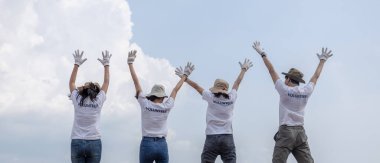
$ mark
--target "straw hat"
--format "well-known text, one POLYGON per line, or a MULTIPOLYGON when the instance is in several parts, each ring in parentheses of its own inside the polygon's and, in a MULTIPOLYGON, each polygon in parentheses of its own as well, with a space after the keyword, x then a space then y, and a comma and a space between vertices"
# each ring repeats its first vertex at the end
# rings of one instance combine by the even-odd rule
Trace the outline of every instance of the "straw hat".
POLYGON ((214 86, 209 89, 212 93, 223 93, 228 94, 228 91, 227 93, 229 86, 228 82, 222 79, 216 79, 214 83, 214 86))
POLYGON ((294 68, 292 68, 287 72, 289 73, 282 72, 282 74, 290 78, 291 79, 295 80, 301 83, 305 83, 306 82, 302 79, 304 75, 303 74, 302 72, 294 68))
POLYGON ((167 95, 166 95, 164 86, 159 84, 155 84, 151 90, 151 91, 147 96, 147 97, 151 96, 162 97, 167 97, 167 95))

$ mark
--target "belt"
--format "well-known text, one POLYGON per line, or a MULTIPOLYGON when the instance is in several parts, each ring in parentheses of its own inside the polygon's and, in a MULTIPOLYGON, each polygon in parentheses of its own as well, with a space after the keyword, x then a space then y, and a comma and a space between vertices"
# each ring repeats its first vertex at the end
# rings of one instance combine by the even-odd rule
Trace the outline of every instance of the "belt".
POLYGON ((143 136, 143 139, 148 140, 158 141, 161 140, 166 140, 166 138, 164 137, 149 137, 143 136))

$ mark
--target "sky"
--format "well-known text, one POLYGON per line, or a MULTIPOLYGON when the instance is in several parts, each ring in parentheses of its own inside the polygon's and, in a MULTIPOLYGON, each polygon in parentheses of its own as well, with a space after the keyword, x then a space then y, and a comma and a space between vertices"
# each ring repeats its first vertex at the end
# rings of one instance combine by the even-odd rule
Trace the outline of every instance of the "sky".
MULTIPOLYGON (((77 49, 83 50, 87 61, 78 69, 77 86, 87 81, 103 82, 103 66, 97 61, 103 50, 108 50, 113 54, 110 65, 111 83, 102 112, 100 125, 103 145, 102 162, 125 163, 137 163, 141 132, 140 108, 134 97, 135 92, 127 64, 127 52, 133 49, 138 50, 135 68, 145 93, 156 83, 164 84, 168 94, 179 79, 174 73, 175 67, 184 66, 188 60, 194 63, 195 69, 190 78, 206 89, 211 87, 216 78, 225 79, 232 85, 240 70, 238 62, 248 58, 252 60, 254 65, 246 74, 238 90, 238 99, 235 105, 233 124, 238 163, 270 163, 274 145, 273 136, 278 128, 278 106, 279 98, 267 70, 260 57, 251 47, 253 40, 261 41, 263 47, 278 73, 287 71, 292 67, 300 69, 305 75, 306 82, 311 78, 318 63, 317 53, 324 47, 331 49, 334 55, 326 62, 322 74, 306 107, 305 128, 315 162, 330 163, 372 163, 379 162, 380 131, 378 127, 380 111, 376 101, 380 98, 378 84, 380 79, 379 70, 380 51, 378 47, 380 41, 379 0, 330 0, 310 1, 294 0, 280 1, 268 0, 210 1, 194 0, 151 1, 133 0, 58 0, 52 1, 20 0, 16 1, 0 0, 0 93, 0 163, 51 163, 70 162, 70 137, 74 114, 72 103, 67 96, 69 92, 68 83, 74 60, 71 54, 77 49)), ((169 131, 167 139, 169 150, 170 162, 192 163, 199 162, 205 138, 206 103, 197 92, 185 83, 177 96, 174 108, 169 115, 168 121, 169 131)), ((295 159, 290 155, 288 163, 296 163, 295 159)))

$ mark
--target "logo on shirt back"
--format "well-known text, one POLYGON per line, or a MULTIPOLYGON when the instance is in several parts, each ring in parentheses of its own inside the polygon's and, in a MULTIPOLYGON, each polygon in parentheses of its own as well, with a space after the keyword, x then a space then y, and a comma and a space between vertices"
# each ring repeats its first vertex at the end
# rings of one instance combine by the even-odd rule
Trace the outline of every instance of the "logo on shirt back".
POLYGON ((86 107, 97 108, 98 106, 98 104, 82 104, 84 105, 80 107, 86 107))
POLYGON ((233 102, 232 101, 228 101, 226 102, 213 100, 213 103, 224 106, 228 106, 233 104, 233 102))
POLYGON ((306 98, 309 96, 305 95, 301 95, 288 93, 289 98, 290 97, 299 98, 306 98))
POLYGON ((167 110, 161 110, 148 107, 145 107, 146 110, 149 111, 161 113, 166 113, 169 111, 167 110))

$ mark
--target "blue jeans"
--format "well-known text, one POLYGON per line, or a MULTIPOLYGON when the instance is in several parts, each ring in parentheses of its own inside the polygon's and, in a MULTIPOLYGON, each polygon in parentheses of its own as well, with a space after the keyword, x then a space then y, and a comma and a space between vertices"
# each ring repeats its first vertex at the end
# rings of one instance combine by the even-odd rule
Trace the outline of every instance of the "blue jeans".
POLYGON ((236 157, 235 146, 233 136, 232 134, 217 134, 215 135, 207 135, 206 138, 203 150, 201 157, 201 162, 204 163, 214 163, 218 155, 220 155, 223 162, 224 163, 236 163, 236 157))
POLYGON ((157 163, 168 163, 169 161, 168 149, 166 140, 163 136, 163 138, 151 137, 143 137, 140 146, 140 163, 153 163, 154 161, 157 163))
POLYGON ((102 144, 100 139, 94 140, 74 139, 72 139, 71 144, 71 159, 72 163, 99 163, 101 159, 102 144))

